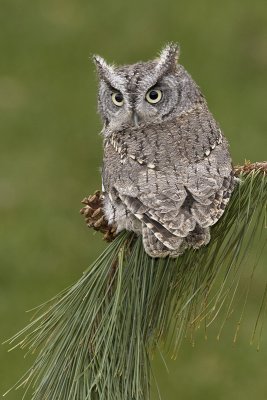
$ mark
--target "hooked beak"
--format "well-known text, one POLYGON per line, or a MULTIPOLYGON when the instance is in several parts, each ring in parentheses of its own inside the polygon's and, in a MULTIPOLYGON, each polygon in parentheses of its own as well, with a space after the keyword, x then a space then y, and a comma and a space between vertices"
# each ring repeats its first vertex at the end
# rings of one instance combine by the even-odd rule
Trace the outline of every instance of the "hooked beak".
POLYGON ((133 111, 132 116, 133 125, 137 127, 139 126, 139 118, 137 113, 135 112, 137 111, 133 111))

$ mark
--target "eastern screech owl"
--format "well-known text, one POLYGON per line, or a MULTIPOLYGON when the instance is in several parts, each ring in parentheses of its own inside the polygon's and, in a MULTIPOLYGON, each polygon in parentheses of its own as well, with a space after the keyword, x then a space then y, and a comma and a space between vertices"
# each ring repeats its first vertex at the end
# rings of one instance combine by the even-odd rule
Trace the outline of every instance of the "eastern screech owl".
POLYGON ((99 89, 98 106, 104 125, 102 132, 104 139, 104 158, 102 171, 104 212, 109 224, 116 224, 118 232, 125 229, 141 234, 145 250, 151 257, 180 256, 188 247, 198 248, 208 243, 210 239, 210 226, 216 223, 223 214, 234 186, 234 180, 227 142, 220 129, 209 110, 205 99, 193 79, 178 62, 180 48, 175 44, 169 44, 161 52, 159 58, 151 61, 116 67, 108 64, 99 56, 94 57, 99 77, 99 89))

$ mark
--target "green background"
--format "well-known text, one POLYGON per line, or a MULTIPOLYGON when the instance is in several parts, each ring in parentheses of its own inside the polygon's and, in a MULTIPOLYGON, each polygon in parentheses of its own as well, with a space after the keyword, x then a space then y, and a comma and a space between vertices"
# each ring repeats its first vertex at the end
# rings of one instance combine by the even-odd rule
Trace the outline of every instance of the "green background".
MULTIPOLYGON (((27 323, 30 317, 24 312, 49 298, 76 280, 105 246, 100 237, 88 230, 79 214, 80 199, 100 187, 99 169, 102 153, 101 126, 96 111, 97 84, 93 66, 88 57, 97 52, 112 62, 127 63, 153 58, 167 41, 179 41, 182 51, 181 62, 191 73, 206 95, 209 105, 230 141, 234 163, 242 163, 244 159, 263 160, 267 158, 267 9, 266 0, 230 0, 136 1, 34 0, 1 0, 0 6, 0 208, 0 293, 1 341, 13 334, 27 323)), ((260 306, 261 294, 266 278, 264 272, 267 256, 265 251, 259 266, 263 270, 256 275, 238 342, 233 344, 236 318, 227 323, 220 341, 215 340, 219 325, 213 325, 207 341, 201 329, 194 348, 186 339, 176 361, 166 357, 169 374, 158 357, 153 364, 163 400, 186 399, 267 399, 267 323, 263 332, 260 352, 249 344, 251 332, 260 306)), ((0 392, 7 390, 31 363, 31 357, 24 359, 22 351, 7 352, 7 346, 0 346, 0 392)), ((22 399, 22 391, 9 393, 8 399, 22 399)))

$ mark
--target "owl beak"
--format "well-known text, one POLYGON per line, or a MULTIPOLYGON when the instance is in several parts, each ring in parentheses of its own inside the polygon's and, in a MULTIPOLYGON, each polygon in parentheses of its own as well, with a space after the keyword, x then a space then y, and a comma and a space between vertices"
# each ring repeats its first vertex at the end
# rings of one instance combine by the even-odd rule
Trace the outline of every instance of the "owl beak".
POLYGON ((137 111, 133 111, 132 115, 132 119, 134 126, 138 127, 139 125, 139 118, 137 113, 135 112, 137 111))

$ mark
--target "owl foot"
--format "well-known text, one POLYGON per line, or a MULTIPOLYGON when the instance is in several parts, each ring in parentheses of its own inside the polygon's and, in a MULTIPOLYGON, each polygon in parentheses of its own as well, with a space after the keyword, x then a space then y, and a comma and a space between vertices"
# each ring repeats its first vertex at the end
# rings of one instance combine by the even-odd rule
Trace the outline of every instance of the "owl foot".
POLYGON ((94 229, 94 230, 99 231, 104 234, 103 240, 110 242, 115 238, 116 234, 116 225, 108 225, 108 222, 105 217, 103 210, 103 196, 100 191, 96 191, 94 194, 89 196, 83 199, 82 203, 86 205, 79 211, 84 216, 87 226, 94 229))

